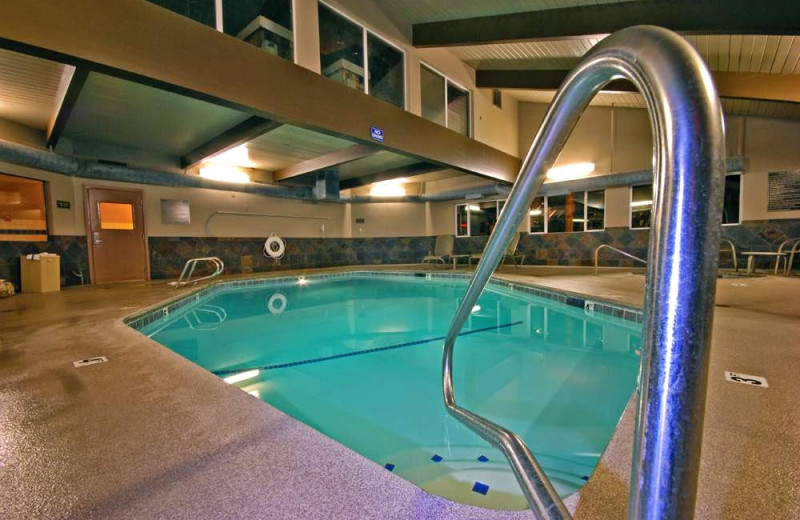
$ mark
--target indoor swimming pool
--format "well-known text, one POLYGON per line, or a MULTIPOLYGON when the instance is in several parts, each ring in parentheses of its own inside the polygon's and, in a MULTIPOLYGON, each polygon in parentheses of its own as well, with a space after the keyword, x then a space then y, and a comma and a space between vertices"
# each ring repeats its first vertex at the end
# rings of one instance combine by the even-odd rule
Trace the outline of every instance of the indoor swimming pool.
MULTIPOLYGON (((496 509, 523 509, 528 506, 503 455, 447 413, 442 400, 441 363, 443 338, 469 281, 458 276, 367 273, 361 272, 331 276, 221 283, 129 323, 162 345, 432 493, 460 502, 496 509)), ((455 381, 462 405, 518 433, 527 442, 562 497, 577 491, 589 479, 634 389, 639 366, 641 326, 622 310, 627 320, 597 312, 576 297, 532 295, 520 285, 491 283, 472 312, 456 346, 455 381)))

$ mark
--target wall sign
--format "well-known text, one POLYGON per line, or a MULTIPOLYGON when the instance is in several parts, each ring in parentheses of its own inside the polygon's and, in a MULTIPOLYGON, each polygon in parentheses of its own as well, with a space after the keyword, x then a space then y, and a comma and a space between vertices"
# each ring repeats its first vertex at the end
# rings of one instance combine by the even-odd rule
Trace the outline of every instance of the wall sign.
POLYGON ((725 378, 727 381, 765 388, 768 388, 768 384, 766 378, 727 371, 725 371, 725 378))
POLYGON ((770 172, 768 178, 768 211, 800 210, 800 170, 789 170, 778 172, 770 172))
POLYGON ((165 199, 161 199, 161 208, 162 224, 173 224, 186 225, 190 224, 190 206, 189 201, 183 200, 165 199))
POLYGON ((384 142, 385 138, 385 135, 383 130, 377 127, 371 125, 370 129, 370 133, 372 140, 379 142, 384 142))
POLYGON ((70 209, 71 206, 70 201, 60 200, 56 200, 56 204, 57 208, 68 209, 70 209))

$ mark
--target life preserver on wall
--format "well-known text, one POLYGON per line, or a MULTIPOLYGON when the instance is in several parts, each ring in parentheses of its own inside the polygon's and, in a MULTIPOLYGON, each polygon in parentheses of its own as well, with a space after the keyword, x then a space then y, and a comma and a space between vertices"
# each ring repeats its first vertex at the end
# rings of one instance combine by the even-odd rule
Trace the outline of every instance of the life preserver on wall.
POLYGON ((285 295, 279 292, 276 292, 270 296, 267 302, 268 311, 272 314, 279 314, 283 313, 287 309, 288 301, 285 295))
POLYGON ((279 237, 273 233, 267 239, 264 244, 263 251, 265 256, 269 257, 277 261, 284 256, 285 250, 285 242, 279 237))

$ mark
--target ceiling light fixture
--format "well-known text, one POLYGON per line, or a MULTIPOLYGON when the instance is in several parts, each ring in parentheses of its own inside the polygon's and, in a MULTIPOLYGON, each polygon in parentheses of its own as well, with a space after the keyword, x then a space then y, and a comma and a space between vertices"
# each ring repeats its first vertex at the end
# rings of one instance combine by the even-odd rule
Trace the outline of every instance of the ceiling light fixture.
POLYGON ((370 191, 370 196, 381 197, 400 197, 405 196, 407 192, 403 184, 408 182, 408 178, 397 178, 393 179, 374 183, 370 191))
POLYGON ((589 162, 578 163, 552 168, 547 172, 546 180, 552 182, 560 182, 582 178, 587 176, 594 172, 595 168, 595 163, 589 162))
POLYGON ((234 183, 250 183, 250 176, 240 168, 223 164, 205 163, 199 167, 199 175, 204 178, 218 181, 234 183))

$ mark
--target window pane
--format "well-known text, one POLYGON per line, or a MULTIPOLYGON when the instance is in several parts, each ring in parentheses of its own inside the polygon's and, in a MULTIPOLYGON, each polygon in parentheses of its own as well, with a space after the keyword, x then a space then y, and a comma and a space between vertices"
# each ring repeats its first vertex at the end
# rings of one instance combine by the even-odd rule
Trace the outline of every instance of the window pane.
POLYGON ((44 189, 44 182, 36 180, 0 174, 0 241, 47 241, 46 211, 44 189))
POLYGON ((583 200, 584 192, 570 193, 566 195, 554 196, 548 196, 548 233, 557 232, 571 232, 584 230, 584 205, 583 200))
POLYGON ((369 82, 369 94, 404 109, 404 62, 402 53, 372 34, 368 34, 369 82))
POLYGON ((600 230, 604 229, 604 190, 588 192, 587 195, 587 230, 600 230))
POLYGON ((213 28, 216 27, 215 0, 148 0, 150 2, 170 10, 191 19, 213 28))
POLYGON ((421 89, 422 117, 441 125, 445 125, 445 79, 440 75, 432 71, 425 66, 421 66, 421 89))
POLYGON ((293 40, 292 7, 291 0, 223 0, 223 20, 225 33, 230 34, 282 58, 293 61, 293 40))
POLYGON ((532 202, 529 213, 530 227, 530 233, 541 233, 545 231, 544 197, 536 197, 532 202))
POLYGON ((741 175, 726 175, 724 193, 724 200, 722 222, 724 224, 739 224, 740 205, 741 175))
POLYGON ((100 224, 100 228, 104 230, 134 230, 133 213, 133 205, 128 203, 98 202, 98 212, 100 224))
POLYGON ((632 186, 631 209, 631 228, 649 228, 651 223, 651 218, 653 199, 653 190, 652 183, 648 185, 638 186, 632 186))
POLYGON ((456 208, 456 236, 468 236, 468 222, 467 205, 457 205, 456 208))
POLYGON ((485 236, 490 234, 494 228, 497 218, 497 205, 495 201, 490 202, 472 203, 468 205, 470 216, 470 236, 485 236))
POLYGON ((364 91, 364 63, 363 32, 362 28, 324 5, 319 4, 319 18, 320 46, 322 73, 327 77, 355 89, 364 91))
POLYGON ((469 92, 448 83, 447 90, 447 105, 448 115, 447 124, 449 128, 465 135, 469 135, 470 131, 469 110, 469 92))

